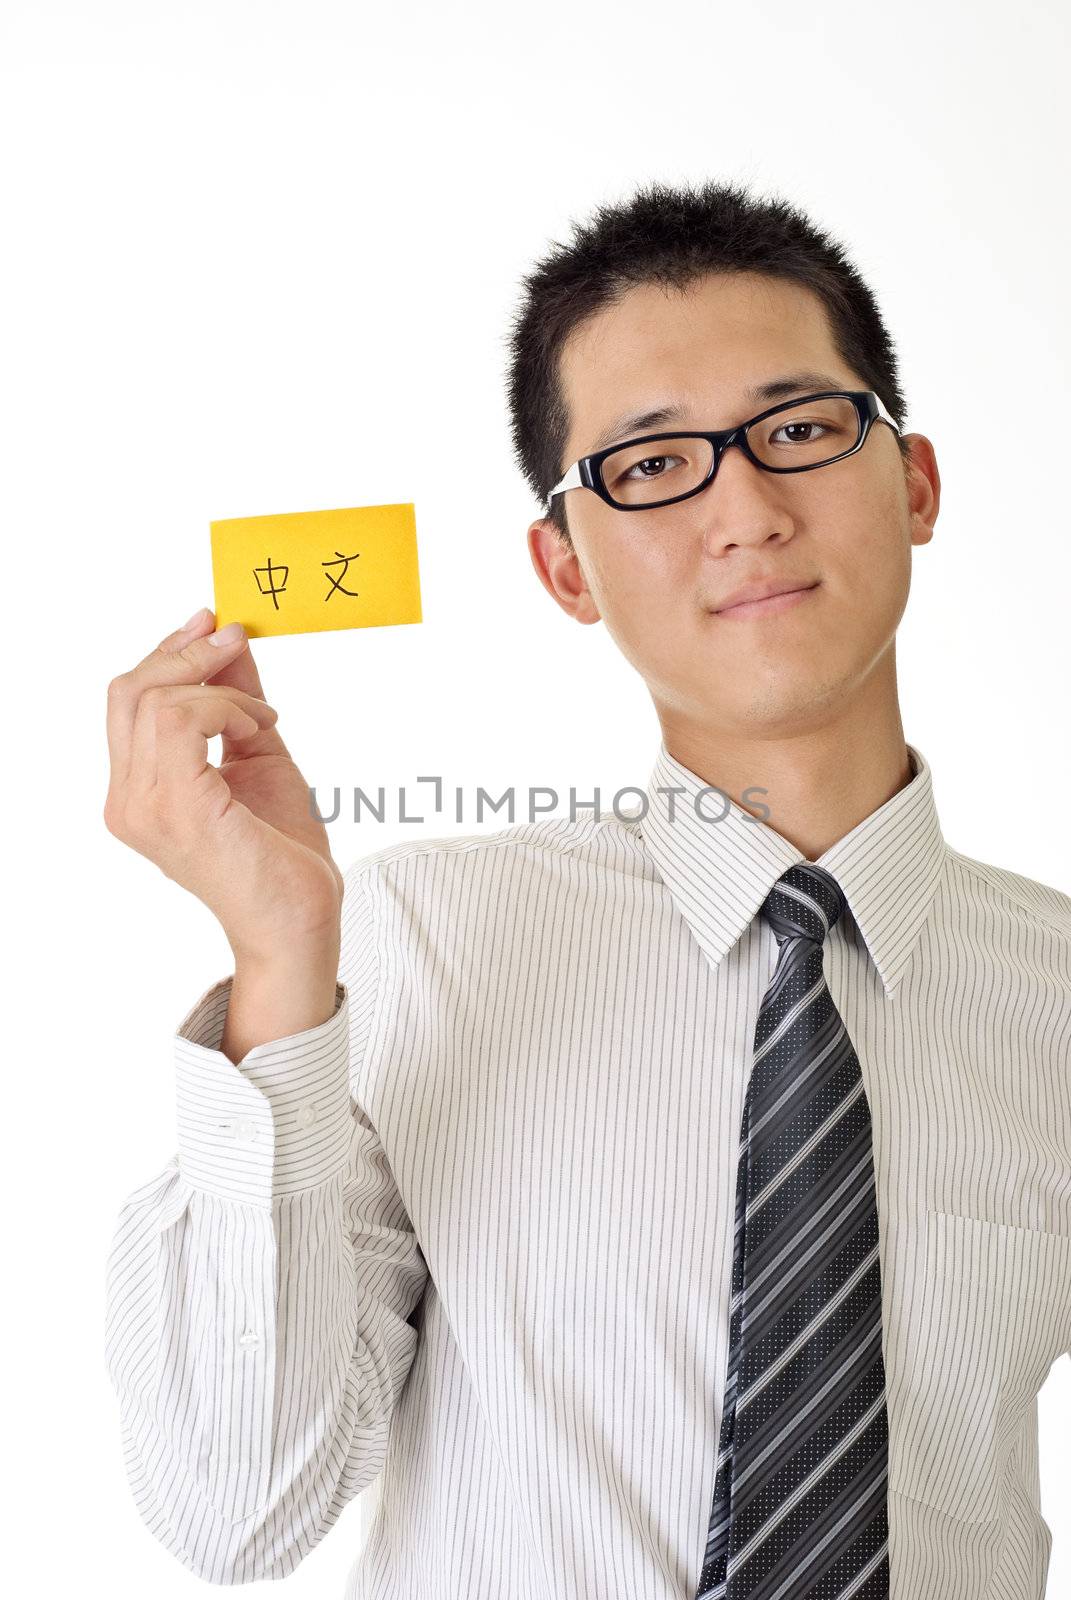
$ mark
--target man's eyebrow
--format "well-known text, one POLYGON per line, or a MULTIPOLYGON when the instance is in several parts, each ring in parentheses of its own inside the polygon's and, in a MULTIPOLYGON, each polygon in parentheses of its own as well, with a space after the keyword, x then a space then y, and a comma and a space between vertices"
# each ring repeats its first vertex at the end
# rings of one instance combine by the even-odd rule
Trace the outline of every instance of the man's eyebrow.
MULTIPOLYGON (((844 388, 842 381, 820 372, 800 371, 778 377, 744 391, 743 401, 746 406, 761 406, 799 394, 844 388)), ((622 415, 598 436, 589 453, 594 453, 626 438, 660 428, 662 424, 673 424, 683 421, 684 411, 679 405, 671 405, 622 415)))

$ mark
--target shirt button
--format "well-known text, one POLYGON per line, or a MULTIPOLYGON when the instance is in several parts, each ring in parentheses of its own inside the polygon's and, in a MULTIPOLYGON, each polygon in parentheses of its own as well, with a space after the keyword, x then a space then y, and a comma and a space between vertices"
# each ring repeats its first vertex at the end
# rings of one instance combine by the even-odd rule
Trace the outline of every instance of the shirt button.
POLYGON ((311 1103, 305 1103, 299 1107, 296 1118, 298 1125, 306 1128, 315 1122, 317 1114, 315 1105, 311 1103))
POLYGON ((260 1335, 250 1328, 246 1328, 239 1338, 239 1344, 247 1348, 251 1348, 261 1343, 260 1335))
POLYGON ((256 1123, 250 1119, 239 1119, 236 1125, 235 1136, 245 1142, 254 1142, 258 1136, 258 1129, 256 1123))

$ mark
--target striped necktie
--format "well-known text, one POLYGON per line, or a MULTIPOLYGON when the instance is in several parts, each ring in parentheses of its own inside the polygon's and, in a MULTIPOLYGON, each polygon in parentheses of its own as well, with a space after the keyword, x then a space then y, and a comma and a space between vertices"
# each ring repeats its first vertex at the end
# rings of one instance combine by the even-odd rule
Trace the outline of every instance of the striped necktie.
POLYGON ((857 1057, 824 978, 823 941, 847 903, 832 874, 808 861, 787 869, 761 906, 779 942, 776 967, 758 1014, 753 1066, 744 1101, 738 1168, 728 1367, 712 1507, 697 1600, 876 1600, 889 1594, 885 1375, 881 1344, 881 1288, 871 1115, 857 1057))

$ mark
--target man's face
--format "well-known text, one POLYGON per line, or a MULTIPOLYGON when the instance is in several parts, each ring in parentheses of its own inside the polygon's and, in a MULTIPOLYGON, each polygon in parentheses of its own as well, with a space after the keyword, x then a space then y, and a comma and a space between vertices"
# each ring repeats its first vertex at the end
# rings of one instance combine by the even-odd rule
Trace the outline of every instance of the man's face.
MULTIPOLYGON (((939 479, 930 441, 911 434, 911 465, 906 470, 892 429, 875 423, 860 452, 818 470, 784 475, 763 472, 735 448, 725 452, 714 481, 691 499, 657 510, 619 511, 583 487, 566 498, 574 552, 563 549, 546 518, 531 524, 528 543, 538 574, 562 607, 582 623, 603 619, 618 645, 647 683, 663 723, 700 725, 727 734, 793 732, 837 709, 882 661, 891 666, 894 634, 907 602, 913 545, 929 541, 939 501, 939 479), (723 608, 741 587, 768 580, 810 587, 791 605, 735 612, 723 608)), ((705 276, 682 291, 638 286, 576 331, 561 353, 561 377, 571 423, 561 471, 594 448, 619 417, 665 405, 681 406, 681 419, 631 432, 731 428, 775 402, 748 400, 749 388, 801 371, 823 374, 834 381, 808 387, 868 387, 837 355, 821 300, 802 287, 757 275, 705 276)))

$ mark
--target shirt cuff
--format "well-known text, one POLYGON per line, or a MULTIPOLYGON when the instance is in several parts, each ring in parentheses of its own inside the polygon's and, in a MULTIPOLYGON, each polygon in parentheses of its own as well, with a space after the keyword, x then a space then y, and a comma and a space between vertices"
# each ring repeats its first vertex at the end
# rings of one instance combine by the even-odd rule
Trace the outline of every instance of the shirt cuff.
POLYGON ((349 1011, 347 986, 336 981, 334 1013, 324 1023, 290 1036, 257 1045, 237 1065, 219 1050, 234 975, 210 986, 181 1021, 175 1037, 179 1170, 191 1185, 224 1198, 269 1208, 273 1199, 324 1183, 344 1167, 352 1130, 349 1078, 349 1011))

